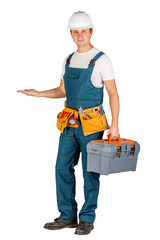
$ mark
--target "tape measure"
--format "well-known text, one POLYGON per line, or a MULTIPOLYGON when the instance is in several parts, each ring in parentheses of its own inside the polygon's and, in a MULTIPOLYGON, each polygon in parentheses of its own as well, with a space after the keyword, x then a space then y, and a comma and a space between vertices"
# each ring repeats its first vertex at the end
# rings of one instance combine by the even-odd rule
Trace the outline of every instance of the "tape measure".
POLYGON ((80 123, 78 119, 76 117, 72 116, 69 118, 69 123, 72 125, 80 125, 80 123))

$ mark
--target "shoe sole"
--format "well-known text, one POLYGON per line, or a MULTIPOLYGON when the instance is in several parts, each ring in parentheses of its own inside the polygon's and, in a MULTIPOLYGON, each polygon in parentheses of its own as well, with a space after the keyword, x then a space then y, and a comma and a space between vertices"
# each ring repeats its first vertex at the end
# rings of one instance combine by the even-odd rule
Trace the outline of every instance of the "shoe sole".
POLYGON ((84 233, 77 230, 76 232, 75 230, 75 234, 78 235, 86 235, 90 233, 91 233, 91 232, 94 228, 94 227, 88 232, 84 233))
POLYGON ((73 225, 72 223, 72 225, 68 225, 59 227, 48 227, 50 226, 46 227, 44 226, 45 229, 52 230, 59 230, 65 228, 75 228, 79 225, 77 224, 73 225))

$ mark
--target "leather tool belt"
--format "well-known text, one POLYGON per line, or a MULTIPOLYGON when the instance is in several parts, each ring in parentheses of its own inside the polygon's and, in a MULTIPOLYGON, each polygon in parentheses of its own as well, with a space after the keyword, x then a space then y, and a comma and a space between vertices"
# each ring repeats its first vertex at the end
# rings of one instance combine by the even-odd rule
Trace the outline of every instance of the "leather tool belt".
POLYGON ((83 132, 85 136, 98 132, 103 131, 109 129, 109 127, 102 105, 98 106, 97 106, 83 110, 81 107, 82 106, 78 106, 79 111, 74 110, 76 109, 70 109, 72 108, 65 107, 62 112, 59 113, 57 117, 57 128, 63 133, 65 128, 68 127, 75 127, 75 128, 79 127, 80 123, 82 126, 83 132))

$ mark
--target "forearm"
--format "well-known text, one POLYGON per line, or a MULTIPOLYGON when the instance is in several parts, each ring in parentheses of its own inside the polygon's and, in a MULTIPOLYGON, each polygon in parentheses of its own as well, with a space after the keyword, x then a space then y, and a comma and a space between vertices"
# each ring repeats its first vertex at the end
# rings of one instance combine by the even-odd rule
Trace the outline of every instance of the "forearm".
POLYGON ((65 97, 65 93, 58 87, 59 88, 56 88, 48 90, 43 91, 39 91, 39 97, 54 98, 64 98, 65 97))
POLYGON ((109 97, 110 106, 112 117, 111 127, 112 126, 118 126, 119 112, 119 106, 120 108, 119 103, 119 98, 118 94, 111 94, 109 97))

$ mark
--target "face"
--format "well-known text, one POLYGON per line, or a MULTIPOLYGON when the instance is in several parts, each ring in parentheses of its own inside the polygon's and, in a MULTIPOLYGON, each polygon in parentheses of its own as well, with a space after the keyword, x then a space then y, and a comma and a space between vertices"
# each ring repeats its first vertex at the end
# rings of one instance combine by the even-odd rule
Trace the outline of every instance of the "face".
POLYGON ((73 40, 78 47, 84 46, 89 44, 90 42, 91 37, 93 32, 93 29, 91 32, 90 29, 81 29, 79 30, 71 30, 71 35, 73 40))

